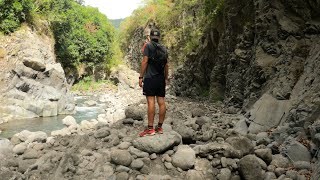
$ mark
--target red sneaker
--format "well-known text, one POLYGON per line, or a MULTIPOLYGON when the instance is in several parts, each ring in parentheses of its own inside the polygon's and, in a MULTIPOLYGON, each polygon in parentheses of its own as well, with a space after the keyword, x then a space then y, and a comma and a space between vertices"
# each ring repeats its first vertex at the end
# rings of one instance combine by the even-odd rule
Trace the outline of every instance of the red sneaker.
POLYGON ((151 136, 155 135, 155 130, 153 129, 148 129, 148 128, 142 132, 139 133, 139 136, 142 137, 147 136, 151 136))
POLYGON ((155 131, 155 132, 159 134, 163 134, 163 128, 161 127, 156 126, 155 131))

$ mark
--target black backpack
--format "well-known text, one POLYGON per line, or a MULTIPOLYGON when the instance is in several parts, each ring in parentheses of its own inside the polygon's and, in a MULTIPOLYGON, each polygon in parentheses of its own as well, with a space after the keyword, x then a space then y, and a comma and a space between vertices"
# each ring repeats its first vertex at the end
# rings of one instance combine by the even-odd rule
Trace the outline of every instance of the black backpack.
POLYGON ((151 41, 151 43, 155 48, 155 50, 152 56, 149 58, 148 63, 152 64, 155 69, 156 69, 159 74, 164 74, 164 68, 167 62, 168 57, 167 48, 162 45, 158 43, 154 42, 151 41))

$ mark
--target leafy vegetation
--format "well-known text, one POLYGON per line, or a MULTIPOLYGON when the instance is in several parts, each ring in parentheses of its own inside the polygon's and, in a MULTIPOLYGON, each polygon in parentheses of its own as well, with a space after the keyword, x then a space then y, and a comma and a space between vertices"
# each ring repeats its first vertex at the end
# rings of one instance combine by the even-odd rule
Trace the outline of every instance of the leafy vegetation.
POLYGON ((162 41, 169 49, 173 60, 180 62, 184 61, 186 55, 191 53, 197 49, 201 42, 201 39, 209 26, 213 23, 218 16, 223 8, 224 0, 187 0, 189 1, 181 0, 144 0, 145 5, 142 7, 134 11, 132 16, 128 18, 121 24, 120 30, 121 47, 125 49, 134 36, 133 35, 136 30, 140 28, 145 28, 149 21, 155 22, 157 27, 162 31, 162 41))
POLYGON ((80 91, 80 92, 84 91, 88 91, 93 92, 91 91, 105 90, 107 88, 111 89, 115 89, 116 88, 114 83, 110 81, 106 80, 100 80, 95 82, 91 76, 88 76, 86 77, 73 86, 72 86, 71 90, 74 91, 80 91))
POLYGON ((116 45, 118 44, 115 40, 115 29, 109 22, 106 16, 100 13, 97 8, 87 7, 83 6, 83 0, 4 0, 0 0, 0 33, 9 34, 19 28, 22 22, 27 22, 29 26, 38 28, 41 24, 41 22, 45 21, 50 25, 49 30, 56 40, 55 49, 58 61, 61 62, 65 69, 77 69, 84 66, 92 72, 96 65, 104 65, 109 68, 117 63, 113 56, 118 53, 119 49, 116 45))
POLYGON ((11 32, 12 32, 19 27, 21 23, 27 21, 30 16, 30 14, 34 7, 33 0, 0 0, 0 32, 7 34, 11 32))

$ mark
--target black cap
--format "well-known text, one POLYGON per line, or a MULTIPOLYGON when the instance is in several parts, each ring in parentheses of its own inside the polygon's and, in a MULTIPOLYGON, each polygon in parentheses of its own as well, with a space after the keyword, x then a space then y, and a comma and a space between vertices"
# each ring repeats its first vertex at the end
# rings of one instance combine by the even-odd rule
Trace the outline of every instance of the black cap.
POLYGON ((150 33, 151 40, 152 39, 159 39, 160 37, 160 31, 157 29, 152 29, 150 33))

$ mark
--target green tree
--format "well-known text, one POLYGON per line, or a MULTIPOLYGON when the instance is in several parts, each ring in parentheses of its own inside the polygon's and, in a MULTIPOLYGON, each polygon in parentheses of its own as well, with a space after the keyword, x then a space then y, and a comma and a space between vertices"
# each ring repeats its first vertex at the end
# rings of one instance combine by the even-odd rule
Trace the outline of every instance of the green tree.
POLYGON ((8 34, 12 32, 18 28, 22 22, 26 21, 30 17, 30 13, 33 9, 34 8, 33 4, 33 0, 0 0, 0 31, 6 34, 8 34))

